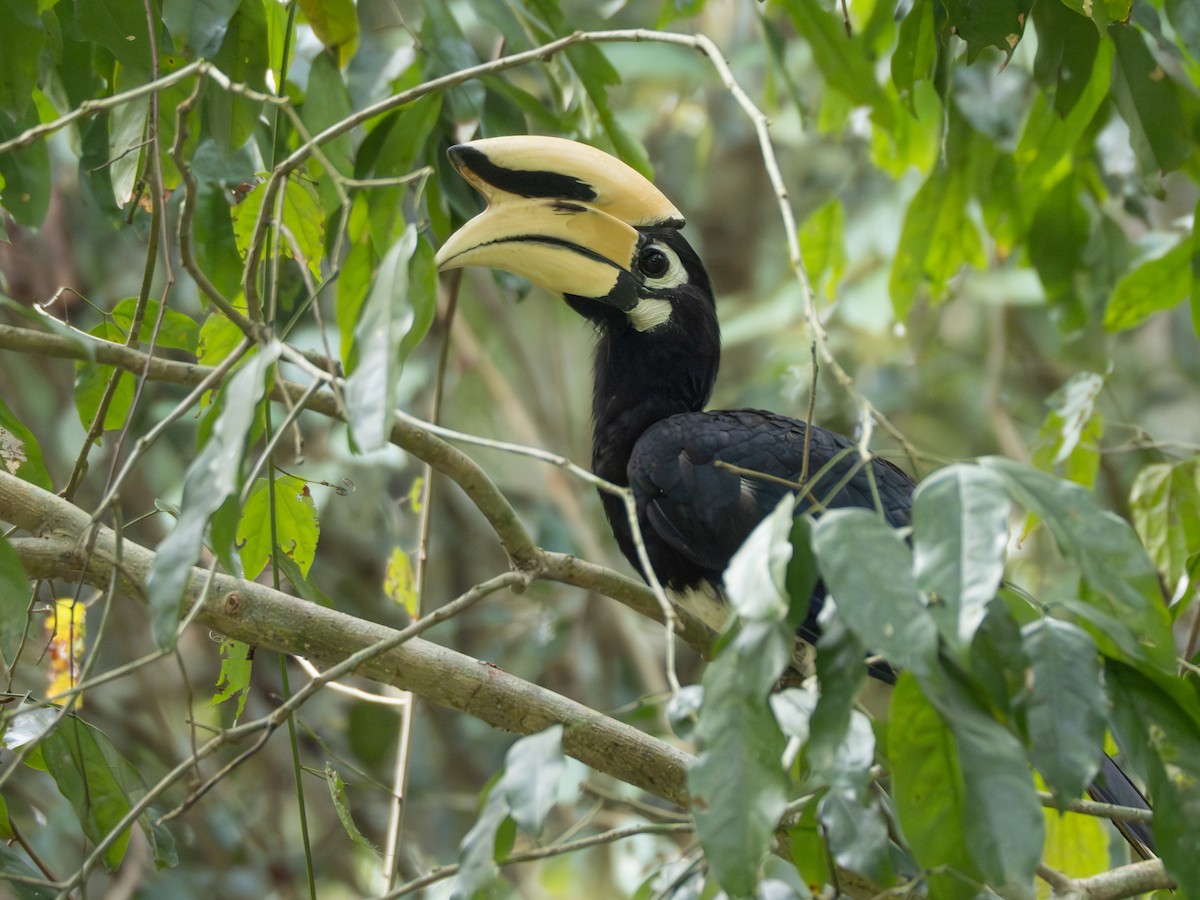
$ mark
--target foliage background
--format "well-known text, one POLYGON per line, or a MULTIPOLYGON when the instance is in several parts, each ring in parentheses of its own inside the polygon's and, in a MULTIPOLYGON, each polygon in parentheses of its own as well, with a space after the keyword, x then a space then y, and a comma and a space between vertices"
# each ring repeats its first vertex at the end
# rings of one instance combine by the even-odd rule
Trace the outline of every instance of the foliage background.
MULTIPOLYGON (((1188 0, 1089 3, 1091 21, 1073 1, 850 3, 844 11, 817 0, 644 4, 300 2, 106 3, 98 0, 2 0, 0 143, 206 57, 235 84, 288 97, 299 120, 199 74, 148 97, 80 116, 0 155, 8 243, 0 243, 4 323, 46 330, 48 318, 123 343, 136 297, 166 301, 158 345, 170 357, 217 363, 241 336, 186 270, 178 235, 185 159, 193 178, 195 268, 245 312, 245 252, 266 251, 257 284, 276 332, 295 348, 381 365, 354 326, 373 298, 408 288, 416 319, 434 314, 429 251, 478 204, 443 162, 447 145, 480 134, 543 132, 588 139, 647 171, 683 211, 718 291, 726 351, 714 406, 757 406, 807 416, 814 334, 753 123, 706 59, 688 47, 626 42, 586 47, 424 96, 328 142, 288 180, 277 244, 254 242, 265 176, 310 135, 390 95, 469 66, 582 30, 645 28, 711 36, 752 101, 766 112, 829 350, 850 377, 843 385, 822 362, 813 420, 860 434, 865 397, 895 428, 876 428, 872 444, 923 476, 949 461, 999 453, 1093 487, 1102 505, 1136 522, 1162 577, 1183 655, 1193 655, 1191 575, 1200 543, 1195 457, 1200 440, 1195 233, 1200 21, 1188 0), (412 222, 421 244, 388 256, 412 222)), ((287 507, 307 541, 309 498, 320 521, 316 548, 286 547, 339 609, 371 621, 403 625, 405 589, 384 589, 397 549, 417 566, 426 610, 507 569, 506 557, 473 505, 445 482, 430 482, 421 461, 391 446, 359 454, 371 438, 308 412, 276 448, 279 470, 305 479, 304 499, 287 507)), ((394 399, 401 408, 464 432, 588 459, 589 333, 565 307, 505 277, 475 272, 445 281, 428 335, 408 353, 394 399)), ((661 629, 600 595, 539 581, 520 594, 498 594, 432 632, 433 639, 650 731, 665 734, 661 629)), ((285 896, 306 891, 291 746, 278 735, 172 825, 179 864, 157 870, 149 847, 136 836, 119 873, 92 875, 94 891, 136 884, 145 895, 285 896)), ((136 440, 184 399, 186 390, 136 379, 22 349, 14 337, 0 366, 0 427, 36 438, 45 472, 24 443, 22 477, 68 491, 84 510, 96 509, 136 440), (116 385, 98 445, 86 441, 108 384, 116 385)), ((377 856, 347 835, 324 783, 326 760, 345 780, 355 823, 374 845, 383 843, 399 724, 395 709, 322 691, 295 718, 316 884, 322 896, 355 896, 376 888, 377 856)), ((151 782, 187 753, 196 729, 232 724, 236 703, 211 704, 221 665, 220 636, 191 627, 173 653, 87 692, 81 713, 151 782)), ((477 817, 479 793, 502 765, 511 737, 459 712, 421 704, 413 733, 402 878, 450 861, 477 817)), ((566 471, 497 449, 467 448, 515 506, 539 545, 622 569, 590 487, 566 471)), ((170 530, 187 472, 217 415, 201 403, 170 425, 120 484, 119 515, 125 537, 154 548, 170 530)), ((680 854, 688 838, 644 836, 505 872, 512 888, 533 896, 626 895, 680 854)), ((23 767, 2 786, 8 815, 54 873, 66 876, 85 854, 77 817, 48 775, 23 767)), ((1042 529, 1013 544, 1008 577, 1049 604, 1078 586, 1042 529)), ((118 598, 95 654, 97 672, 112 672, 156 647, 146 607, 118 598)), ((636 821, 643 813, 575 789, 585 769, 571 768, 549 828, 554 834, 636 821)), ((10 697, 48 694, 43 609, 73 587, 43 584, 22 654, 10 672, 10 697)), ((266 714, 284 691, 274 653, 256 654, 244 717, 266 714)), ((246 572, 264 565, 272 542, 262 520, 241 519, 246 572)), ((680 679, 698 681, 700 659, 681 649, 680 679)), ((632 792, 593 774, 602 796, 632 792)))

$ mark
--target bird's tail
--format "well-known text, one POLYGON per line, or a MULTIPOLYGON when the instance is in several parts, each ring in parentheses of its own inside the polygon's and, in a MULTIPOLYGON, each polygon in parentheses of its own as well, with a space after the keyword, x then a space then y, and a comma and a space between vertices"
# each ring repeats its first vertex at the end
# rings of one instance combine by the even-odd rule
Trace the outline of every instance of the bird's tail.
MULTIPOLYGON (((1087 791, 1093 800, 1105 803, 1150 811, 1150 806, 1146 797, 1117 763, 1105 753, 1099 773, 1087 791)), ((1157 856, 1152 828, 1147 824, 1134 822, 1114 821, 1115 825, 1133 849, 1143 859, 1150 859, 1157 856)))

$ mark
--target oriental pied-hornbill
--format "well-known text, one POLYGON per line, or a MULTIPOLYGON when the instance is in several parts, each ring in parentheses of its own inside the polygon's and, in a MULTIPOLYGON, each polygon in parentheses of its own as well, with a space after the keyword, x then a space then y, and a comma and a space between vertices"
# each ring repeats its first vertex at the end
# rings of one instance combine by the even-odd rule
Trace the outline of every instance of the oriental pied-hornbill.
MULTIPOLYGON (((685 218, 653 184, 626 164, 591 146, 553 137, 516 136, 483 139, 449 148, 453 166, 487 200, 487 208, 452 235, 436 255, 440 270, 475 265, 507 270, 556 293, 597 328, 592 415, 594 472, 610 482, 631 487, 647 555, 659 580, 692 612, 720 631, 729 615, 721 597, 721 577, 735 551, 804 473, 810 473, 796 511, 842 507, 875 508, 894 526, 909 525, 914 481, 882 457, 864 460, 853 441, 837 433, 786 416, 755 409, 704 411, 717 375, 720 353, 719 326, 710 281, 702 262, 681 233, 685 218)), ((1145 799, 1107 756, 1096 791, 1100 798, 1123 805, 1145 806, 1145 799)), ((604 508, 621 551, 641 571, 626 510, 620 499, 601 491, 604 508)), ((817 601, 799 633, 815 643, 817 601)), ((1126 834, 1142 853, 1153 840, 1143 828, 1126 834)), ((895 673, 885 663, 870 668, 875 676, 891 681, 895 673)))
MULTIPOLYGON (((719 599, 721 577, 734 552, 805 471, 812 473, 804 495, 827 507, 879 505, 891 525, 908 524, 913 481, 888 461, 873 457, 866 466, 850 439, 802 421, 762 410, 704 411, 718 373, 720 334, 713 293, 703 263, 680 232, 685 219, 655 186, 626 164, 590 146, 550 137, 501 137, 455 146, 448 152, 455 167, 488 201, 488 209, 451 236, 436 257, 441 269, 477 264, 511 271, 563 296, 568 304, 597 327, 593 403, 593 471, 610 482, 631 487, 648 558, 658 578, 696 614, 719 631, 729 614, 719 599)), ((601 491, 604 508, 622 553, 641 570, 625 507, 619 498, 601 491)), ((816 603, 800 633, 811 642, 815 636, 816 603)))

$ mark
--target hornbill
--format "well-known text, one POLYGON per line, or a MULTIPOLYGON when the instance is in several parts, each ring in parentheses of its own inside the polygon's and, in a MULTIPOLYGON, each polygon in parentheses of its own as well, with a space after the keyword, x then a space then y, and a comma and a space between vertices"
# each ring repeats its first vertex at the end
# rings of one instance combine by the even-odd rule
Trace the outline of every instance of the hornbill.
MULTIPOLYGON (((628 165, 589 145, 552 137, 516 136, 483 139, 449 148, 452 165, 487 200, 487 208, 449 237, 435 258, 440 270, 475 265, 507 270, 564 297, 568 306, 594 324, 598 337, 594 360, 592 468, 599 477, 631 489, 647 556, 656 575, 680 603, 720 632, 729 616, 721 594, 721 577, 732 556, 759 522, 806 476, 796 513, 839 507, 876 508, 894 528, 910 524, 914 480, 888 460, 863 456, 850 438, 803 421, 758 409, 705 411, 719 368, 720 336, 713 292, 704 264, 681 233, 685 218, 653 184, 628 165)), ((601 491, 605 512, 621 551, 636 569, 643 570, 622 499, 601 491)), ((1144 807, 1145 801, 1116 765, 1105 757, 1100 796, 1109 802, 1144 807)), ((822 592, 818 587, 800 635, 815 644, 822 592)), ((891 681, 895 672, 885 663, 870 667, 874 676, 891 681)), ((1150 843, 1149 834, 1137 834, 1138 842, 1150 843)))

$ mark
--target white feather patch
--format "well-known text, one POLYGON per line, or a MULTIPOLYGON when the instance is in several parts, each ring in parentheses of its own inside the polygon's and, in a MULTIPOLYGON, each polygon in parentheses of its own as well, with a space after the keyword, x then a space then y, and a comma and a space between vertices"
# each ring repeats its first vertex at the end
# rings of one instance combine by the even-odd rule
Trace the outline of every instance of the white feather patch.
POLYGON ((665 323, 670 319, 671 311, 671 302, 664 299, 646 298, 640 300, 627 314, 635 329, 641 332, 645 332, 665 323))

